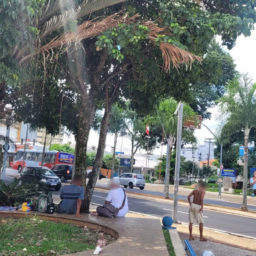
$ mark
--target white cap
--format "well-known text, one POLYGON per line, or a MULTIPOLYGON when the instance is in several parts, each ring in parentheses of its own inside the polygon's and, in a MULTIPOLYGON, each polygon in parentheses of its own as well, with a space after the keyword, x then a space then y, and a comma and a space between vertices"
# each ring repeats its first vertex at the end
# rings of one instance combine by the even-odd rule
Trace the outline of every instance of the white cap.
POLYGON ((111 179, 109 183, 110 186, 113 185, 119 186, 120 185, 120 181, 117 177, 116 179, 111 179))

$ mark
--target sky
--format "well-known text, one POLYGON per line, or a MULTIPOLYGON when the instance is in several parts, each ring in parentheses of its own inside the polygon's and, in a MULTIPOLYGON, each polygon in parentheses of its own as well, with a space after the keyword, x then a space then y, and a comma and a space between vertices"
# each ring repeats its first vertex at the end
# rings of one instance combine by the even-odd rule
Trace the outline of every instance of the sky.
MULTIPOLYGON (((248 73, 252 80, 252 81, 256 82, 256 31, 255 29, 249 37, 240 36, 237 40, 236 44, 233 49, 229 52, 233 59, 236 65, 236 69, 241 73, 248 73)), ((204 120, 203 124, 207 125, 214 133, 218 135, 220 128, 224 121, 221 117, 221 114, 217 106, 210 109, 212 116, 210 120, 204 120)), ((195 130, 195 135, 198 141, 198 143, 203 144, 205 138, 213 138, 213 136, 206 128, 202 126, 200 130, 195 130)))

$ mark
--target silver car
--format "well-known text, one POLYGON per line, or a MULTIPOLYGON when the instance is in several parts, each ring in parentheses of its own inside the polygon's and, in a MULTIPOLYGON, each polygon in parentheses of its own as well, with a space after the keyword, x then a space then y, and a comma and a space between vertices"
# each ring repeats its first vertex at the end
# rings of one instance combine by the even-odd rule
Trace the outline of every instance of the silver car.
POLYGON ((132 189, 135 187, 139 187, 142 191, 144 189, 145 185, 145 180, 143 175, 142 174, 130 173, 123 173, 123 174, 119 176, 120 184, 122 185, 126 188, 128 187, 132 189))

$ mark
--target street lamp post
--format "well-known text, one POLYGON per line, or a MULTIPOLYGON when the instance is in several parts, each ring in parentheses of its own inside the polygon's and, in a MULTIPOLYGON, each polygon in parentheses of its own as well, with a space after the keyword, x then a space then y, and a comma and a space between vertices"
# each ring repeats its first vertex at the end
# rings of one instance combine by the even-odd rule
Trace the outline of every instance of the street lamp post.
POLYGON ((181 149, 182 135, 183 117, 183 103, 179 103, 179 104, 175 112, 175 115, 176 113, 178 117, 177 134, 176 153, 175 170, 174 189, 173 216, 173 221, 177 223, 177 219, 178 201, 178 193, 179 183, 180 165, 180 159, 181 149))
MULTIPOLYGON (((215 133, 211 131, 211 129, 207 126, 205 124, 201 123, 204 127, 206 127, 209 132, 213 135, 219 144, 220 146, 220 171, 218 177, 219 175, 219 179, 221 176, 221 169, 223 166, 223 145, 221 141, 219 139, 215 134, 215 133)), ((219 194, 219 200, 221 197, 221 183, 219 182, 218 190, 219 194)))

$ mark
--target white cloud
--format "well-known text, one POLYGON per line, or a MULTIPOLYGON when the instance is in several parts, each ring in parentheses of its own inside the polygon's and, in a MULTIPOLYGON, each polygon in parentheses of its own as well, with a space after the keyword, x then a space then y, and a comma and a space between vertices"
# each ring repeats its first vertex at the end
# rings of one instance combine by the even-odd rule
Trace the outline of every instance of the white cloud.
MULTIPOLYGON (((240 36, 237 40, 236 44, 233 49, 229 53, 233 58, 236 65, 236 69, 241 73, 248 73, 252 80, 256 82, 256 30, 254 30, 250 37, 240 36)), ((215 106, 208 111, 212 113, 212 116, 210 120, 203 120, 203 124, 207 125, 217 136, 220 129, 225 120, 217 106, 215 106)), ((203 125, 200 130, 195 130, 195 135, 199 144, 203 143, 206 138, 212 138, 214 137, 203 125)))

